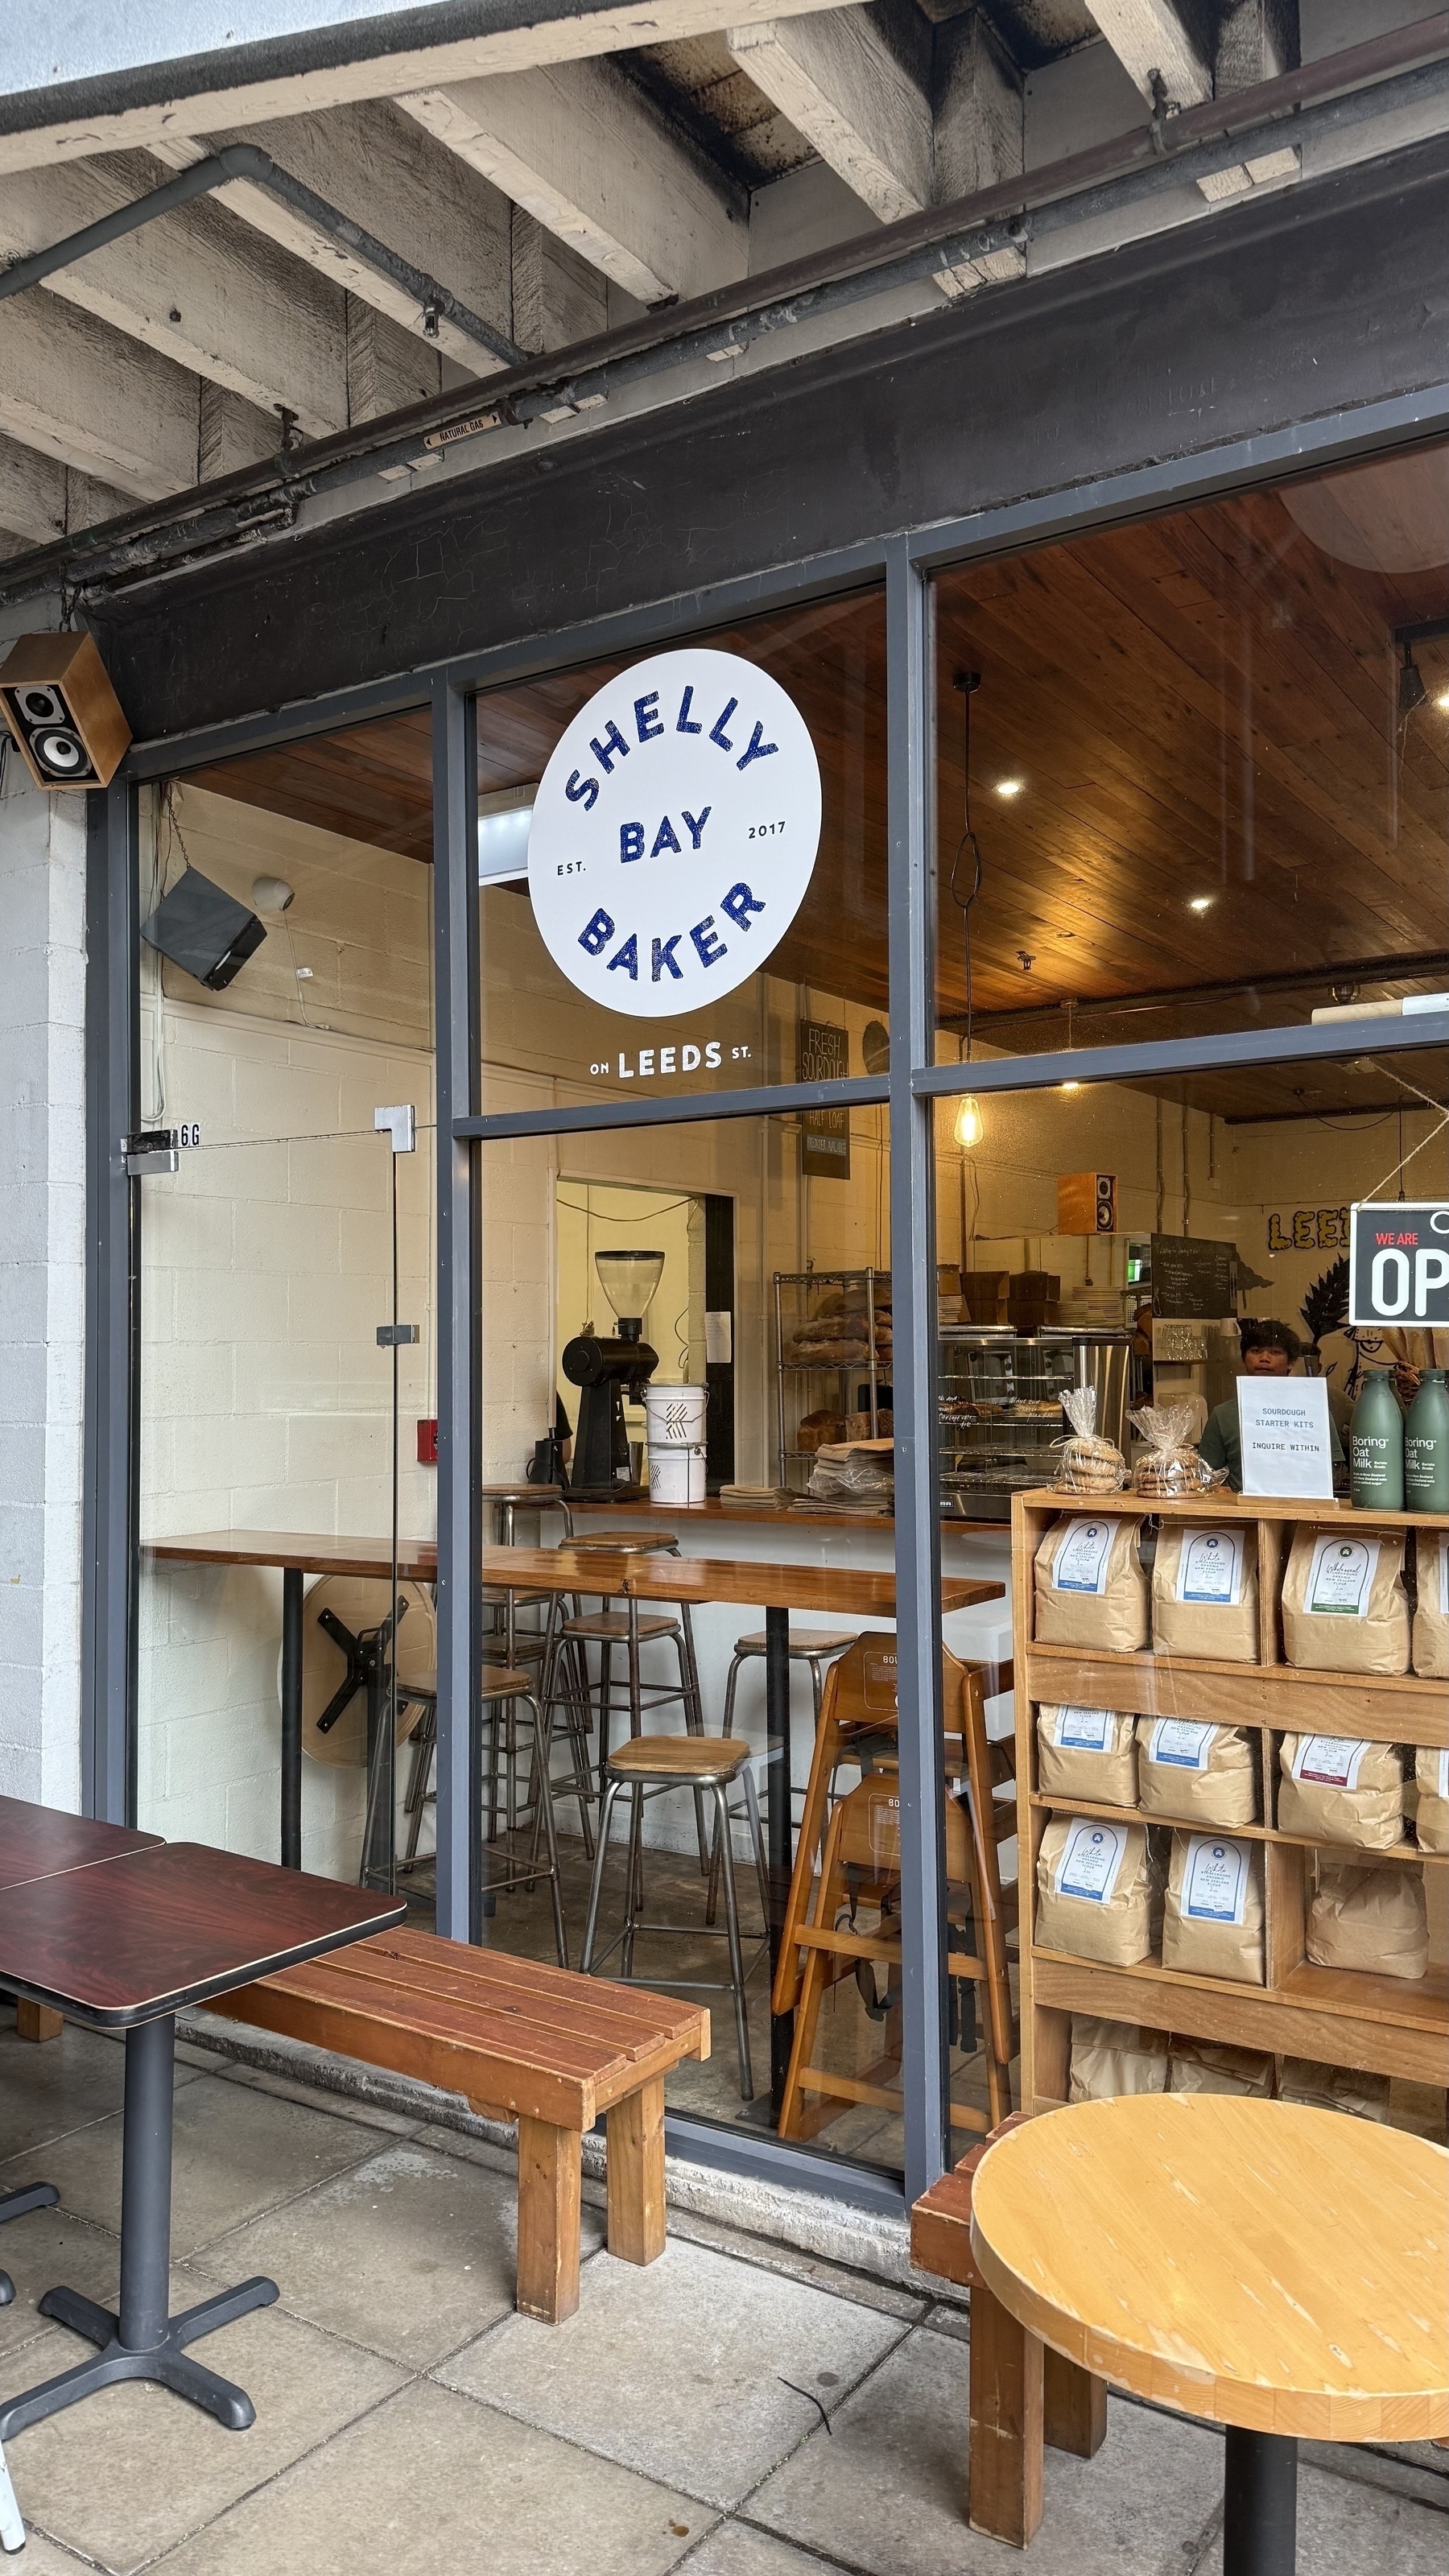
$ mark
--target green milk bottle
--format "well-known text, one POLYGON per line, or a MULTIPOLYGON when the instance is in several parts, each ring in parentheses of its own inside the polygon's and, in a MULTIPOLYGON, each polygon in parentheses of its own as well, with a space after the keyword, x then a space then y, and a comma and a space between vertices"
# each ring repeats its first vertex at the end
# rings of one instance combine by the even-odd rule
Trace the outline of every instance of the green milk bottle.
POLYGON ((1350 1491, 1354 1507, 1383 1511, 1401 1511, 1406 1508, 1404 1419, 1388 1372, 1366 1372, 1354 1406, 1349 1429, 1350 1491))
POLYGON ((1410 1408, 1404 1432, 1404 1489, 1406 1509, 1438 1513, 1449 1512, 1449 1390, 1444 1369, 1432 1368, 1422 1371, 1419 1389, 1410 1408))

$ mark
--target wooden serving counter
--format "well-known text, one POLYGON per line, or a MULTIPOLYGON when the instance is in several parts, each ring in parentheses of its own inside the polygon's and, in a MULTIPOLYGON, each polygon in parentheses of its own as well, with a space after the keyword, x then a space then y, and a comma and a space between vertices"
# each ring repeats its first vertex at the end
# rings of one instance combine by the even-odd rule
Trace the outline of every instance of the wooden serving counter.
MULTIPOLYGON (((1409 1746, 1449 1746, 1449 1682, 1418 1677, 1321 1672, 1288 1665, 1283 1656, 1279 1595, 1294 1526, 1402 1532, 1408 1527, 1449 1528, 1447 1516, 1359 1511, 1344 1504, 1261 1500, 1213 1493, 1181 1502, 1125 1494, 1089 1498, 1039 1489, 1014 1498, 1012 1533, 1014 1629, 1020 1687, 1016 1712, 1021 1923, 1022 2106, 1041 2111, 1068 2098, 1071 2015, 1081 2014, 1443 2087, 1449 2084, 1449 1966, 1433 1963, 1421 1981, 1318 1967, 1306 1956, 1307 1854, 1316 1850, 1339 1862, 1420 1867, 1443 1888, 1449 1858, 1408 1840, 1386 1851, 1312 1841, 1277 1826, 1278 1744, 1283 1732, 1331 1735, 1409 1746), (1052 1815, 1085 1815, 1175 1829, 1173 1819, 1135 1809, 1045 1796, 1038 1791, 1037 1712, 1042 1701, 1251 1728, 1260 1731, 1261 1822, 1222 1831, 1264 1845, 1265 1983, 1261 1987, 1189 1974, 1154 1962, 1114 1968, 1036 1945, 1036 1860, 1052 1815), (1252 1521, 1258 1537, 1259 1660, 1253 1665, 1153 1652, 1120 1653, 1035 1642, 1035 1554, 1049 1525, 1073 1516, 1252 1521)), ((1201 1834, 1203 1824, 1182 1817, 1175 1830, 1201 1834)))

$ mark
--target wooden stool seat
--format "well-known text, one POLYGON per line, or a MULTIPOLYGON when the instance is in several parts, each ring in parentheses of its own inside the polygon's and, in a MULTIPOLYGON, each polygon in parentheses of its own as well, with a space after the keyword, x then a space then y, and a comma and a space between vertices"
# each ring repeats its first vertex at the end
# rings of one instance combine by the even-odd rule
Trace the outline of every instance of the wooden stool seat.
POLYGON ((734 1779, 751 1758, 749 1745, 741 1739, 687 1735, 641 1736, 623 1743, 607 1757, 606 1771, 623 1780, 709 1782, 734 1779))
POLYGON ((483 1585, 480 1597, 485 1605, 498 1606, 512 1602, 515 1608, 546 1606, 554 1596, 550 1593, 538 1590, 518 1590, 505 1586, 483 1585))
MULTIPOLYGON (((789 1650, 792 1658, 808 1659, 817 1656, 833 1655, 844 1651, 855 1642, 856 1632, 799 1630, 791 1628, 789 1640, 789 1650)), ((764 1631, 742 1635, 735 1641, 734 1654, 738 1657, 764 1656, 767 1650, 767 1638, 764 1631)))
POLYGON ((673 1533, 662 1531, 622 1531, 612 1529, 598 1532, 576 1534, 571 1542, 574 1552, 595 1551, 627 1555, 655 1553, 679 1554, 679 1542, 673 1533))
POLYGON ((534 1695, 534 1684, 531 1678, 523 1672, 502 1667, 483 1665, 480 1674, 480 1697, 486 1701, 534 1695))
POLYGON ((582 2138, 602 2113, 607 2121, 608 2247, 618 2259, 645 2265, 665 2248, 664 2079, 684 2058, 709 2055, 709 2014, 670 1998, 400 1928, 212 2000, 216 2011, 461 2095, 479 2115, 518 2121, 518 2263, 516 2304, 521 2312, 552 2324, 578 2309, 582 2138))
MULTIPOLYGON (((589 1641, 627 1644, 630 1631, 628 1612, 598 1612, 569 1617, 562 1622, 562 1635, 589 1641)), ((638 1618, 636 1632, 641 1643, 655 1638, 678 1636, 680 1623, 666 1616, 641 1614, 638 1618)))

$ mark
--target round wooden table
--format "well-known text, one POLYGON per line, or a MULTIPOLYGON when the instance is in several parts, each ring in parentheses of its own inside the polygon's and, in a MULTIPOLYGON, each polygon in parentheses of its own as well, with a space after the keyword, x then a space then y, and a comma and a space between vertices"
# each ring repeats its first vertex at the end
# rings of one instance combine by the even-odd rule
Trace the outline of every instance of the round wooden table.
POLYGON ((1341 2114, 1229 2097, 1152 2095, 1070 2106, 1034 2119, 992 2145, 973 2178, 970 2242, 983 2279, 1025 2329, 1090 2372, 1139 2396, 1227 2427, 1223 2576, 1290 2576, 1295 2563, 1297 2439, 1404 2442, 1449 2434, 1449 2154, 1417 2137, 1341 2114))

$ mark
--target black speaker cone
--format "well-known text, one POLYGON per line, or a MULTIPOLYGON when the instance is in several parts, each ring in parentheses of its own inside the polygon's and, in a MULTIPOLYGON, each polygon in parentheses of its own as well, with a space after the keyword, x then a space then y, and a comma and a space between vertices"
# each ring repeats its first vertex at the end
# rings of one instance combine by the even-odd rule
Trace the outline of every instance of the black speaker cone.
POLYGON ((68 778, 83 774, 90 766, 87 753, 78 736, 62 727, 48 725, 32 738, 31 747, 38 765, 55 776, 68 778))
POLYGON ((53 724, 68 725, 70 721, 69 712, 58 690, 42 685, 21 686, 14 694, 17 710, 28 725, 35 727, 53 724))

